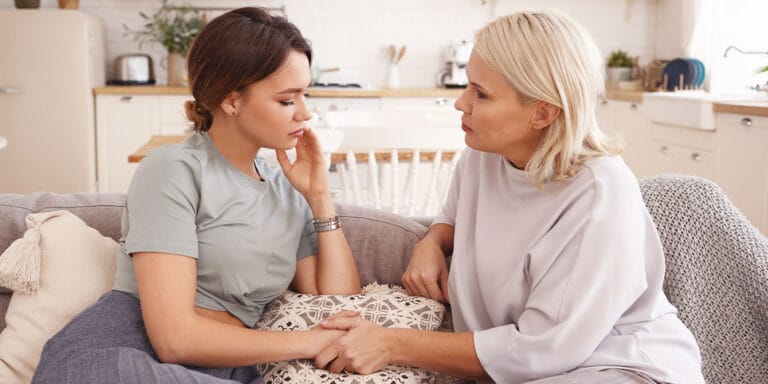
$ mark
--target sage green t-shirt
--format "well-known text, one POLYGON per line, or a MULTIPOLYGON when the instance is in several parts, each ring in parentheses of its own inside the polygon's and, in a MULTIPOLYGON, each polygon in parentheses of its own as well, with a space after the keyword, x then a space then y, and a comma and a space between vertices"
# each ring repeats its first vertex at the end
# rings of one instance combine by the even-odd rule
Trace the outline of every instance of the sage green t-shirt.
POLYGON ((257 157, 254 165, 264 181, 257 181, 247 176, 225 159, 205 132, 193 135, 182 143, 164 146, 152 151, 141 163, 131 182, 122 219, 122 232, 114 289, 139 296, 131 254, 137 252, 158 252, 197 258, 197 284, 195 305, 207 309, 227 311, 251 328, 257 322, 266 304, 286 290, 294 275, 297 260, 317 253, 317 237, 312 225, 312 213, 304 197, 295 190, 279 168, 267 165, 262 157, 257 157))

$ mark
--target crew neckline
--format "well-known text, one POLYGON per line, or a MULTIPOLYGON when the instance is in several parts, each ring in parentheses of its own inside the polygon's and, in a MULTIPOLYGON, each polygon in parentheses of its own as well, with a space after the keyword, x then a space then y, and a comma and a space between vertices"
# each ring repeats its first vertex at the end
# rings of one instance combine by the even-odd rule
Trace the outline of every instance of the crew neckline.
POLYGON ((258 165, 257 162, 258 155, 252 162, 254 168, 261 179, 260 181, 252 178, 247 175, 238 168, 228 159, 221 152, 207 132, 200 132, 209 147, 211 147, 216 156, 220 158, 226 165, 231 170, 235 172, 254 186, 263 187, 267 185, 267 180, 263 171, 258 165))

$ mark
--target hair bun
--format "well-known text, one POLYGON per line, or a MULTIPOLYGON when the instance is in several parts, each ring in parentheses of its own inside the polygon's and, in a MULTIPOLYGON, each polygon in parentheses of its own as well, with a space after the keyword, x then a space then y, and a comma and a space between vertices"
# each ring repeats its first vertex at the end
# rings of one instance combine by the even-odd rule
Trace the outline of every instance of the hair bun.
POLYGON ((193 100, 189 100, 184 103, 186 117, 193 123, 193 127, 195 131, 206 131, 209 129, 212 122, 212 116, 211 112, 197 102, 193 100))

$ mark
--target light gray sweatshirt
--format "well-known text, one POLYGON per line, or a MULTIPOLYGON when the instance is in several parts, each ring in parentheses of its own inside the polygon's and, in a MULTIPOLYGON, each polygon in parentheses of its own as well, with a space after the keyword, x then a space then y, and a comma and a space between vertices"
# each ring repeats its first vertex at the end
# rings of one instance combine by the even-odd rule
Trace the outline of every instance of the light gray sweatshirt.
POLYGON ((637 180, 620 157, 606 157, 590 160, 578 174, 564 181, 546 183, 540 189, 529 180, 527 172, 516 169, 502 156, 467 149, 458 164, 443 211, 434 222, 455 225, 454 247, 449 279, 449 291, 455 331, 473 331, 476 351, 485 371, 498 383, 518 383, 588 367, 618 367, 642 372, 660 381, 675 383, 703 383, 699 349, 691 333, 679 319, 662 290, 664 275, 664 253, 655 227, 642 199, 637 180))

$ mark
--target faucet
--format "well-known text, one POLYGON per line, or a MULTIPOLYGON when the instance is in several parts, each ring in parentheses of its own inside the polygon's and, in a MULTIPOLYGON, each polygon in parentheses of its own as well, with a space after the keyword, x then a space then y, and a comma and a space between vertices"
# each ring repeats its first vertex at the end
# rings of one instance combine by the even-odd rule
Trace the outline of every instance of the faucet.
POLYGON ((730 50, 735 50, 743 54, 761 54, 768 55, 768 51, 762 52, 764 51, 743 51, 737 47, 733 45, 729 45, 726 49, 723 55, 723 57, 727 57, 730 50))

